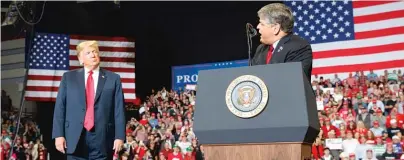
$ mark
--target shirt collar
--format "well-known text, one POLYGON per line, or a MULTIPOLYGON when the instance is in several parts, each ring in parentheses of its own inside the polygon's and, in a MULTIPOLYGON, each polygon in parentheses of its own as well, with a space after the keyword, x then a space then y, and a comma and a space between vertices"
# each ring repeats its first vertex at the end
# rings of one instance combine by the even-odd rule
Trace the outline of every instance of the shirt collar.
POLYGON ((276 41, 272 44, 273 49, 275 50, 278 43, 279 43, 280 39, 276 41))
MULTIPOLYGON (((99 66, 93 70, 93 74, 95 74, 99 72, 100 68, 99 66)), ((90 70, 88 68, 84 67, 85 74, 89 74, 88 73, 90 70)))

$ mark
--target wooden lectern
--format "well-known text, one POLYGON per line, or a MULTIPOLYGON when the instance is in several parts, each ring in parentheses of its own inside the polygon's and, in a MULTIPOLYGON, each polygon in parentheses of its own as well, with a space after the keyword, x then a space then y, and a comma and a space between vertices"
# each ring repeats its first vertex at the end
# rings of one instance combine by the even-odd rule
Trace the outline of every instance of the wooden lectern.
POLYGON ((314 93, 312 87, 303 73, 301 62, 294 62, 292 63, 274 64, 253 66, 199 71, 198 77, 198 84, 197 98, 195 106, 194 121, 193 129, 198 139, 200 144, 202 144, 206 160, 302 160, 311 159, 311 147, 317 136, 320 130, 314 93))

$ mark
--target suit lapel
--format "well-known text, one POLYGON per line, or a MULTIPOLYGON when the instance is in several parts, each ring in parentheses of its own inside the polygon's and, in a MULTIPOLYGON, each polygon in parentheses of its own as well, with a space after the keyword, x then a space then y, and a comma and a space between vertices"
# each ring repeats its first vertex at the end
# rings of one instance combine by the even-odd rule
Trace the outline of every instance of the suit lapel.
POLYGON ((94 102, 94 104, 96 104, 98 99, 99 98, 104 87, 105 82, 107 77, 104 72, 102 68, 100 68, 100 70, 99 74, 97 87, 96 94, 94 102))
POLYGON ((285 58, 286 54, 284 46, 284 44, 288 42, 290 39, 292 35, 293 34, 288 34, 290 35, 287 35, 282 38, 281 39, 278 43, 276 47, 277 48, 274 48, 273 54, 270 61, 271 64, 276 63, 283 63, 285 58))
MULTIPOLYGON (((76 73, 77 74, 76 76, 78 84, 78 90, 79 88, 78 94, 79 100, 81 104, 85 104, 86 106, 86 101, 85 98, 86 100, 85 87, 85 81, 84 74, 85 76, 84 69, 85 68, 83 68, 79 69, 76 73)), ((85 109, 87 107, 85 106, 84 106, 85 109)))

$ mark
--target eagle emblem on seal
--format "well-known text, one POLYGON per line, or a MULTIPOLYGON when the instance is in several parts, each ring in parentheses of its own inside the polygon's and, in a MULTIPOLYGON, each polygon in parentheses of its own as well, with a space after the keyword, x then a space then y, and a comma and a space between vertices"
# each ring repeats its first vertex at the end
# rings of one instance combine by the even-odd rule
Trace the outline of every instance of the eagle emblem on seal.
POLYGON ((238 89, 238 104, 243 106, 246 107, 250 106, 256 98, 255 94, 256 90, 255 88, 249 86, 245 86, 238 89))

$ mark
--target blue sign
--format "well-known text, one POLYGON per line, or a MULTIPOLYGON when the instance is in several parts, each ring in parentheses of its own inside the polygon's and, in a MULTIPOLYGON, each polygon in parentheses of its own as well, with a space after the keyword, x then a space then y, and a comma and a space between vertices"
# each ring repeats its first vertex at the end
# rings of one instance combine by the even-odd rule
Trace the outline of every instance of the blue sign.
POLYGON ((213 69, 226 68, 239 67, 248 66, 248 60, 239 60, 235 61, 219 62, 213 63, 209 63, 192 65, 176 66, 172 67, 172 89, 177 90, 180 88, 184 89, 187 84, 193 84, 193 85, 197 84, 198 78, 198 72, 201 70, 208 70, 213 69))

